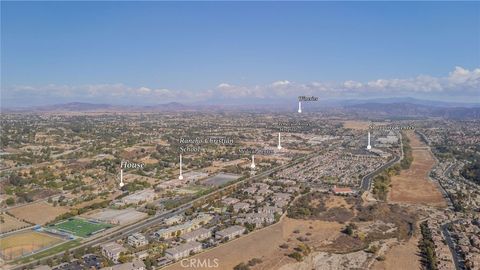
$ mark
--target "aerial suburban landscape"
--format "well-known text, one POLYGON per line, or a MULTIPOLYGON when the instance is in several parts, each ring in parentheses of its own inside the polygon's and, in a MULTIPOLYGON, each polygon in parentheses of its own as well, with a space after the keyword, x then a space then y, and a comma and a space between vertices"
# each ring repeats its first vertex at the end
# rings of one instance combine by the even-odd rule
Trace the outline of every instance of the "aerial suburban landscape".
POLYGON ((2 67, 0 131, 0 269, 72 270, 92 269, 113 270, 190 269, 279 270, 389 269, 480 270, 480 5, 476 3, 428 3, 238 2, 38 2, 2 2, 2 67), (408 22, 418 26, 417 31, 403 27, 411 18, 406 10, 417 8, 430 15, 431 23, 417 17, 408 22), (373 45, 378 51, 370 58, 384 67, 354 66, 373 45), (453 51, 439 44, 453 36, 465 46, 453 51), (408 47, 396 47, 398 35, 412 42, 408 47), (405 57, 421 68, 406 72, 405 57), (455 26, 442 28, 446 15, 455 26), (390 37, 379 43, 376 30, 390 37), (280 27, 289 35, 275 35, 280 27), (344 12, 354 17, 344 22, 344 12), (387 34, 385 27, 397 30, 387 34), (443 61, 437 56, 447 54, 443 61))

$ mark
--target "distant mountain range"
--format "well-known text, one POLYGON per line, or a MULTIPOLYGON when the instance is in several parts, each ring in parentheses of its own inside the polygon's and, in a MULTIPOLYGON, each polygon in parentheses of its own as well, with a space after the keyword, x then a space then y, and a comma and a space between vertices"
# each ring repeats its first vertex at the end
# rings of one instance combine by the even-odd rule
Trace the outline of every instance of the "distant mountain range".
POLYGON ((373 103, 376 104, 406 104, 421 105, 435 107, 442 107, 444 108, 449 107, 453 108, 454 107, 460 107, 467 108, 480 107, 480 103, 470 103, 450 102, 429 100, 425 100, 408 97, 399 97, 395 98, 380 98, 364 100, 343 100, 338 103, 345 105, 353 105, 373 103))
MULTIPOLYGON (((331 111, 348 113, 362 117, 368 116, 373 117, 434 117, 453 118, 458 119, 467 118, 480 119, 480 104, 476 104, 423 100, 408 97, 404 98, 388 98, 361 100, 326 100, 319 102, 313 102, 307 105, 311 111, 319 111, 326 112, 331 111)), ((200 104, 194 104, 190 105, 174 102, 163 104, 145 106, 131 105, 121 105, 99 104, 75 102, 71 103, 23 108, 3 108, 2 113, 43 112, 153 112, 176 111, 226 110, 253 111, 286 111, 295 110, 296 103, 288 102, 281 102, 277 104, 224 105, 200 104)))
POLYGON ((193 106, 188 106, 180 103, 174 102, 170 103, 147 106, 123 105, 99 104, 79 102, 72 102, 72 103, 27 107, 6 108, 2 109, 2 112, 113 112, 117 111, 119 112, 126 111, 124 112, 145 111, 164 111, 187 110, 187 109, 192 110, 196 108, 193 106))

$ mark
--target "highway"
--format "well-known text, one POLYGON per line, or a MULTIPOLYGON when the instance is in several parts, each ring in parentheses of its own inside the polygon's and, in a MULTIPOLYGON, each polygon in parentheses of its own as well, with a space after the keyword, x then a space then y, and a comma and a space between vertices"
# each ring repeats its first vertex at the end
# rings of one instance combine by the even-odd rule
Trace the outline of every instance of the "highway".
MULTIPOLYGON (((181 205, 169 211, 169 212, 154 216, 139 222, 125 226, 113 231, 108 231, 104 235, 100 235, 93 239, 88 240, 73 248, 69 249, 71 252, 84 247, 91 246, 97 246, 104 243, 114 241, 118 239, 123 238, 133 233, 138 232, 144 229, 161 223, 165 219, 183 212, 190 207, 196 202, 204 199, 210 196, 249 181, 254 181, 266 177, 270 174, 302 162, 318 154, 315 152, 302 157, 301 157, 290 162, 276 167, 260 173, 254 176, 238 181, 195 199, 187 203, 181 205)), ((36 265, 39 260, 43 260, 64 254, 64 250, 55 254, 24 264, 16 266, 11 269, 22 269, 26 267, 36 265)))

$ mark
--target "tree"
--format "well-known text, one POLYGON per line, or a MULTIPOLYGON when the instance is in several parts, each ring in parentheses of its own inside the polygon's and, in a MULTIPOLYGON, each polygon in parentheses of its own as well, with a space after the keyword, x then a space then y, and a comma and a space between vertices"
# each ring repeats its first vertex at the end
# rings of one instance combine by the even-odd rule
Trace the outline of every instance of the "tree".
POLYGON ((293 258, 298 261, 302 261, 303 260, 303 256, 298 252, 294 252, 288 255, 289 257, 293 258))
POLYGON ((241 263, 237 265, 232 269, 236 270, 250 270, 250 267, 246 264, 242 262, 243 263, 241 263))
POLYGON ((126 263, 130 261, 131 261, 132 257, 131 259, 131 256, 122 252, 119 257, 118 261, 121 263, 126 263))
POLYGON ((352 236, 354 232, 354 229, 356 229, 356 225, 353 223, 349 223, 344 230, 344 234, 345 233, 350 236, 352 236))
POLYGON ((64 253, 63 257, 62 258, 62 262, 70 262, 70 251, 68 250, 67 249, 64 253))
POLYGON ((14 204, 15 202, 15 200, 11 197, 6 200, 6 204, 10 206, 14 204))

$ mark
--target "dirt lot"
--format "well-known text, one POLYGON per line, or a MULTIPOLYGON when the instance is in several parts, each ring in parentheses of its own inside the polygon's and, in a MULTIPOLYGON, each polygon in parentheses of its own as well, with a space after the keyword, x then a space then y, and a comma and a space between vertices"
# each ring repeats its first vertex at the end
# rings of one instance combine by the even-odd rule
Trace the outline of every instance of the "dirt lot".
POLYGON ((353 121, 345 121, 343 122, 343 126, 346 128, 360 130, 367 130, 369 126, 372 123, 365 121, 357 121, 351 120, 353 121))
POLYGON ((420 263, 421 257, 417 255, 419 254, 418 246, 418 238, 413 236, 410 240, 405 243, 400 244, 393 247, 385 254, 385 261, 376 261, 373 266, 371 270, 381 270, 385 269, 392 270, 415 269, 422 269, 420 263))
POLYGON ((37 203, 29 204, 28 205, 17 207, 10 210, 8 212, 19 219, 28 221, 28 222, 41 225, 53 220, 58 216, 64 213, 68 212, 68 208, 59 206, 55 207, 45 202, 41 202, 37 203))
POLYGON ((160 180, 156 178, 145 176, 143 176, 131 173, 125 173, 125 171, 123 175, 124 179, 124 182, 127 183, 134 182, 135 180, 140 181, 145 181, 152 185, 157 184, 160 180))
POLYGON ((412 131, 408 131, 407 134, 408 138, 410 141, 409 143, 412 148, 419 147, 426 147, 427 145, 422 141, 421 140, 419 136, 412 131))
POLYGON ((325 202, 325 207, 328 209, 338 207, 351 207, 351 204, 350 204, 346 201, 344 197, 338 196, 329 196, 325 202))
POLYGON ((420 141, 418 137, 412 132, 408 134, 412 148, 413 162, 408 170, 402 170, 400 174, 392 177, 391 186, 392 186, 388 198, 389 202, 399 203, 420 204, 432 206, 445 207, 446 203, 436 183, 432 182, 428 177, 429 172, 435 163, 435 161, 429 149, 415 149, 415 147, 425 147, 424 143, 420 141))
POLYGON ((0 216, 3 220, 3 223, 0 223, 0 233, 3 233, 12 231, 20 229, 26 227, 30 226, 31 225, 27 223, 19 220, 9 215, 5 214, 0 214, 0 216))
POLYGON ((26 231, 21 233, 13 234, 1 239, 0 244, 0 249, 5 259, 9 260, 44 248, 63 242, 63 240, 44 233, 42 233, 31 231, 26 231))
POLYGON ((323 252, 315 252, 306 257, 302 262, 291 263, 283 266, 278 270, 311 270, 315 269, 322 270, 341 270, 364 269, 369 269, 365 266, 371 258, 372 255, 363 251, 356 252, 345 254, 338 254, 323 252))
MULTIPOLYGON (((218 269, 231 269, 236 265, 254 258, 260 258, 263 262, 251 269, 257 270, 264 269, 276 269, 285 264, 294 262, 296 261, 286 256, 285 253, 290 252, 299 243, 295 238, 303 236, 308 232, 312 233, 310 246, 311 244, 331 240, 339 234, 342 225, 334 222, 295 220, 287 218, 284 218, 281 222, 250 234, 213 249, 192 257, 193 258, 213 260, 215 258, 219 258, 219 265, 218 269), (282 249, 278 246, 288 243, 289 249, 282 249), (299 233, 294 233, 297 229, 299 233)), ((170 270, 175 269, 205 269, 203 268, 194 268, 182 267, 179 262, 164 269, 170 270)))
POLYGON ((109 193, 106 197, 99 197, 89 201, 82 202, 73 206, 73 208, 79 209, 82 208, 89 206, 95 203, 99 203, 104 201, 107 200, 112 200, 116 198, 118 196, 122 194, 123 193, 119 190, 117 190, 113 193, 109 193))

